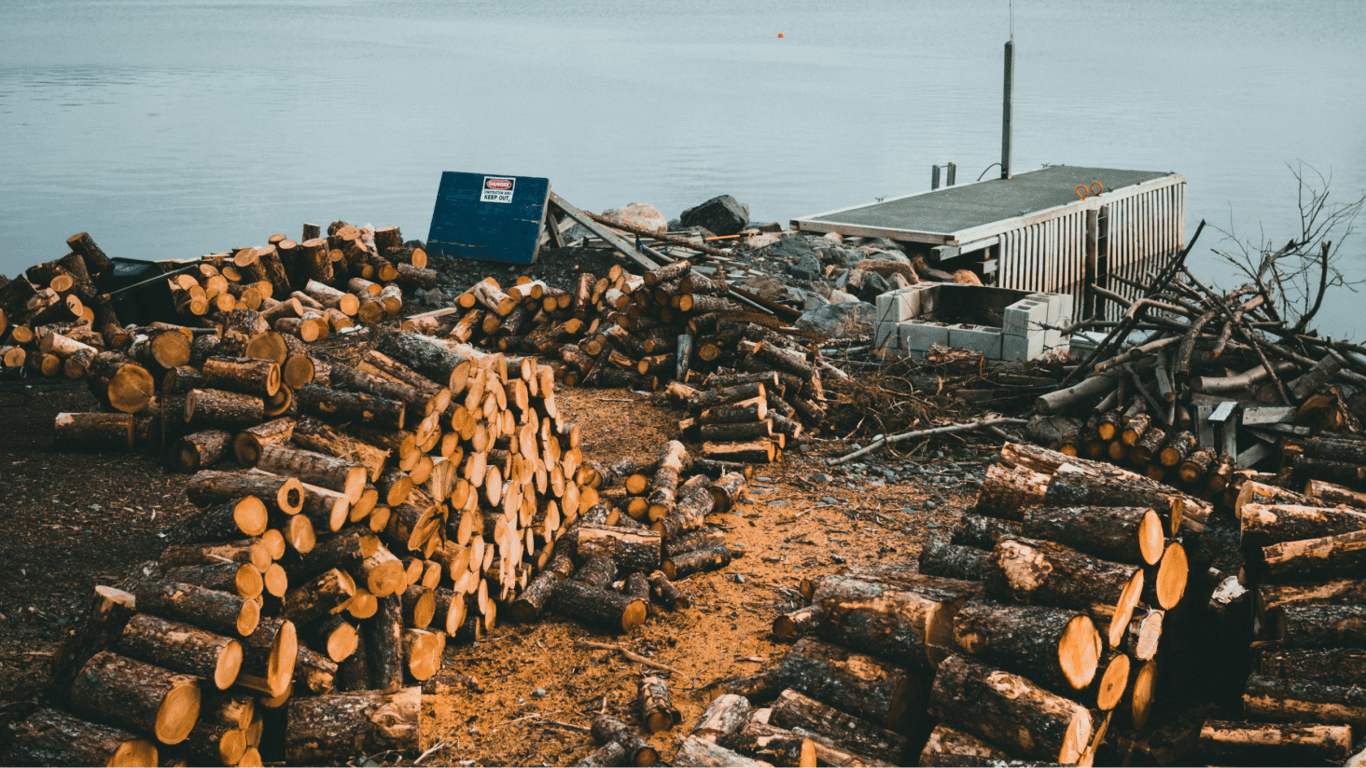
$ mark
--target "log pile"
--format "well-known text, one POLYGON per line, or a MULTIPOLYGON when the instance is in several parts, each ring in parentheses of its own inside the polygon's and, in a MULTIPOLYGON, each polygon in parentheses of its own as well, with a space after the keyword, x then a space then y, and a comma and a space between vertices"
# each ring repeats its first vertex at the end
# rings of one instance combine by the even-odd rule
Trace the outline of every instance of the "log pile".
MULTIPOLYGON (((745 412, 719 411, 684 425, 689 437, 704 431, 693 427, 746 424, 721 430, 711 454, 742 457, 742 461, 772 461, 786 440, 801 437, 800 423, 816 428, 825 417, 821 375, 845 375, 820 359, 818 350, 803 347, 792 338, 798 331, 784 327, 769 313, 774 307, 744 304, 753 300, 718 274, 710 278, 683 259, 639 276, 614 266, 604 278, 583 272, 570 292, 524 277, 506 290, 490 277, 476 284, 455 300, 456 306, 405 319, 403 328, 509 353, 535 354, 553 358, 557 379, 569 385, 623 386, 652 391, 671 381, 711 390, 772 381, 745 412), (759 427, 770 411, 786 420, 767 432, 759 427)), ((750 398, 723 397, 709 403, 723 405, 750 398)))
MULTIPOLYGON (((706 518, 744 503, 748 466, 693 457, 673 440, 649 463, 624 460, 608 465, 586 460, 578 446, 579 430, 559 413, 550 367, 412 333, 387 331, 352 364, 305 357, 307 377, 280 414, 269 414, 271 395, 286 387, 280 365, 267 359, 216 356, 170 369, 162 377, 163 430, 175 440, 167 461, 190 476, 186 494, 202 510, 165 532, 170 548, 140 571, 129 604, 139 612, 69 656, 77 668, 98 652, 123 654, 182 674, 192 690, 254 697, 258 706, 286 707, 285 760, 343 762, 358 749, 411 749, 417 711, 406 685, 419 684, 439 670, 446 643, 482 638, 502 615, 525 623, 548 611, 613 632, 628 632, 645 622, 651 602, 682 610, 691 600, 676 580, 725 566, 740 554, 706 518), (345 728, 364 735, 360 742, 340 738, 345 728)), ((131 413, 60 414, 56 426, 62 444, 126 449, 131 413)), ((235 764, 256 742, 214 730, 215 753, 197 736, 191 760, 235 764)), ((91 704, 77 713, 171 748, 153 719, 129 724, 91 704)), ((175 705, 187 734, 198 727, 187 706, 175 705)), ((670 713, 666 696, 655 695, 651 714, 670 713)))
MULTIPOLYGON (((282 234, 272 236, 267 245, 207 255, 167 276, 170 292, 184 326, 128 327, 120 322, 109 294, 97 291, 112 263, 85 232, 67 240, 72 252, 57 260, 36 265, 0 288, 0 370, 79 379, 87 375, 104 380, 92 387, 134 393, 128 401, 104 395, 124 412, 140 413, 148 405, 137 392, 139 384, 191 359, 190 347, 168 335, 178 329, 191 344, 206 330, 235 328, 247 338, 231 339, 225 354, 278 359, 301 352, 302 342, 312 342, 364 322, 378 322, 397 314, 403 306, 404 291, 435 287, 437 272, 428 268, 424 250, 404 245, 397 227, 357 227, 338 221, 329 226, 326 238, 315 225, 305 225, 304 239, 296 243, 282 234)), ((197 345, 192 356, 202 362, 206 352, 197 345)))
MULTIPOLYGON (((1366 615, 1359 579, 1365 573, 1356 543, 1366 534, 1366 495, 1321 479, 1309 479, 1300 493, 1251 479, 1243 486, 1235 503, 1246 564, 1243 602, 1253 626, 1252 671, 1242 695, 1242 720, 1207 719, 1200 733, 1200 746, 1207 759, 1252 764, 1342 763, 1360 749, 1355 736, 1366 723, 1356 681, 1364 670, 1360 616, 1366 615)), ((1354 447, 1366 444, 1337 438, 1314 438, 1297 443, 1286 455, 1298 457, 1306 444, 1312 452, 1331 439, 1343 443, 1337 458, 1351 461, 1354 447)))

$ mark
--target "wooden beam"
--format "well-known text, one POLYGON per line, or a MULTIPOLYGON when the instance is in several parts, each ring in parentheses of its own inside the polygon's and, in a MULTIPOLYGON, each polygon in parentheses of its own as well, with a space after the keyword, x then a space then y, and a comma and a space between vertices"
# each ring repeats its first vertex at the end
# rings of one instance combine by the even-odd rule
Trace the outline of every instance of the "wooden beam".
POLYGON ((594 220, 591 216, 571 205, 556 193, 551 190, 550 195, 550 202, 562 212, 611 245, 619 252, 647 270, 653 270, 661 266, 642 254, 630 244, 594 220))

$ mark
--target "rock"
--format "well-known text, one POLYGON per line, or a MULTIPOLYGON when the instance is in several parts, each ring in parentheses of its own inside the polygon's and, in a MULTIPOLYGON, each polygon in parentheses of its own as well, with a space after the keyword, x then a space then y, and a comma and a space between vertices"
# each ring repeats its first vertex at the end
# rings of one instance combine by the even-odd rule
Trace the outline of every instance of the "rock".
POLYGON ((582 239, 593 236, 591 232, 587 228, 580 224, 575 223, 564 232, 562 236, 566 244, 571 244, 582 239))
POLYGON ((787 287, 786 290, 786 296, 792 301, 801 303, 803 311, 813 310, 824 306, 830 303, 827 299, 818 292, 796 288, 787 287))
POLYGON ((769 233, 763 233, 749 236, 742 243, 747 249, 756 250, 770 246, 777 242, 781 239, 778 235, 769 233))
POLYGON ((857 302, 860 300, 855 296, 840 290, 832 290, 830 296, 830 301, 832 304, 857 302))
POLYGON ((602 216, 611 221, 621 224, 658 233, 667 231, 669 224, 667 220, 653 205, 632 203, 622 207, 603 211, 602 216))
POLYGON ((764 275, 757 275, 749 278, 744 282, 743 287, 747 290, 771 301, 778 301, 785 297, 789 289, 786 284, 775 278, 764 275))
POLYGON ((884 261, 908 265, 912 262, 903 252, 897 251, 890 251, 873 248, 861 248, 860 252, 866 255, 867 260, 884 261))
POLYGON ((705 227, 719 235, 737 235, 748 223, 749 208, 735 200, 732 196, 723 195, 711 199, 695 207, 684 211, 679 218, 684 227, 697 226, 705 227))
POLYGON ((670 219, 667 224, 669 231, 677 231, 682 229, 683 227, 681 220, 677 218, 673 219, 670 219))
POLYGON ((875 303, 878 296, 893 289, 888 281, 876 272, 866 272, 857 294, 860 300, 871 303, 875 303))
POLYGON ((828 232, 823 235, 824 239, 837 243, 843 243, 843 236, 838 233, 834 232, 828 232))
POLYGON ((858 263, 864 260, 865 254, 861 251, 846 248, 834 247, 825 249, 822 253, 822 261, 826 263, 847 267, 858 263))
POLYGON ((871 243, 885 250, 890 251, 901 252, 904 256, 905 246, 889 238, 883 237, 879 237, 872 240, 871 243))
POLYGON ((819 259, 822 255, 821 251, 828 249, 829 244, 820 238, 804 233, 800 233, 781 239, 771 247, 765 255, 780 260, 795 261, 805 254, 812 254, 819 259))
POLYGON ((782 233, 784 229, 783 225, 778 222, 767 222, 769 223, 755 224, 751 224, 750 228, 755 229, 762 233, 782 233))
POLYGON ((794 278, 802 280, 815 280, 820 278, 823 272, 823 268, 820 259, 813 254, 808 253, 801 256, 796 263, 789 267, 789 272, 794 278))
POLYGON ((828 483, 831 479, 830 475, 823 473, 815 473, 810 476, 812 482, 828 483))
POLYGON ((871 334, 875 309, 873 305, 855 300, 844 302, 834 303, 806 312, 795 322, 795 327, 818 334, 830 339, 871 334))

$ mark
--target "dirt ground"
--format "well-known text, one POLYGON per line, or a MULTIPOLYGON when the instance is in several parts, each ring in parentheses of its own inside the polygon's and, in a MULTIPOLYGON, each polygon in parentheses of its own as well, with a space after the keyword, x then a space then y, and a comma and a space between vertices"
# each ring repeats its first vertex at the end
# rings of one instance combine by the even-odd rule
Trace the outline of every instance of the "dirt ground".
MULTIPOLYGON (((553 615, 527 626, 503 623, 480 643, 450 645, 443 671, 425 685, 422 765, 572 765, 595 748, 585 726, 602 710, 636 723, 635 685, 644 666, 615 652, 581 647, 579 641, 618 644, 675 669, 667 675, 685 725, 652 738, 665 760, 706 704, 705 687, 715 680, 753 673, 781 658, 786 649, 768 631, 775 615, 797 607, 800 578, 833 572, 846 564, 915 557, 925 536, 948 528, 973 497, 995 447, 984 443, 981 452, 957 440, 915 461, 884 454, 846 469, 826 467, 820 458, 847 446, 837 440, 817 440, 810 454, 787 453, 779 464, 757 469, 749 504, 711 521, 725 526, 746 554, 722 571, 696 575, 679 583, 695 600, 690 610, 657 613, 635 634, 611 637, 553 615)), ((118 584, 136 563, 155 558, 162 548, 157 534, 192 511, 183 491, 184 477, 163 472, 156 455, 54 453, 52 425, 56 413, 96 408, 82 384, 0 383, 0 556, 9 577, 0 581, 0 707, 22 700, 45 682, 49 655, 83 612, 95 584, 118 584)), ((626 455, 648 458, 674 434, 680 414, 655 397, 624 390, 561 390, 561 408, 582 427, 584 456, 607 462, 626 455)), ((413 756, 379 755, 370 758, 382 763, 409 762, 413 756)))

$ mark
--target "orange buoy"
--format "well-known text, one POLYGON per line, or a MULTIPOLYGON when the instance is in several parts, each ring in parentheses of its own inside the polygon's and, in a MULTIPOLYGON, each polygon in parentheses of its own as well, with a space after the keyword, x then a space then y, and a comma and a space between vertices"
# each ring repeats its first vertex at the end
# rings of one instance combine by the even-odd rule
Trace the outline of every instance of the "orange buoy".
POLYGON ((780 32, 781 33, 778 33, 777 37, 781 39, 782 38, 784 38, 784 34, 780 32))

